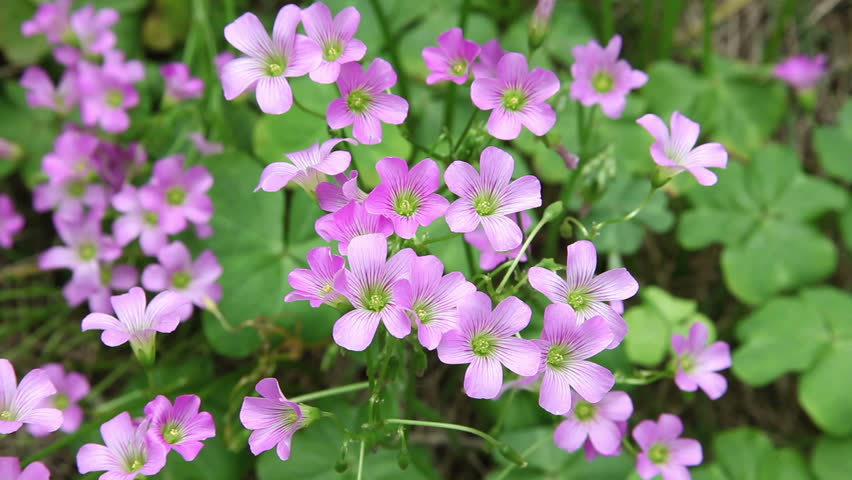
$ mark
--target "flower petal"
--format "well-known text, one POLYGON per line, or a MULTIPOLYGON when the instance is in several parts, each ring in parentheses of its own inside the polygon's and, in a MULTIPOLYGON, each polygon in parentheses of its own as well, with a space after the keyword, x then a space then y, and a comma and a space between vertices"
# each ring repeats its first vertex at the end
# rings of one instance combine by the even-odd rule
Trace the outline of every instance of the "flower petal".
POLYGON ((472 398, 491 399, 495 398, 499 395, 503 377, 501 364, 494 358, 489 358, 475 357, 466 371, 464 382, 464 389, 467 395, 472 398))
POLYGON ((356 351, 362 351, 366 349, 372 341, 381 318, 378 314, 364 310, 354 310, 345 314, 334 324, 333 331, 333 340, 339 345, 349 350, 356 351))
POLYGON ((257 85, 257 101, 260 108, 264 113, 273 114, 282 114, 288 112, 293 103, 292 91, 286 76, 281 76, 273 77, 265 76, 260 79, 257 85))

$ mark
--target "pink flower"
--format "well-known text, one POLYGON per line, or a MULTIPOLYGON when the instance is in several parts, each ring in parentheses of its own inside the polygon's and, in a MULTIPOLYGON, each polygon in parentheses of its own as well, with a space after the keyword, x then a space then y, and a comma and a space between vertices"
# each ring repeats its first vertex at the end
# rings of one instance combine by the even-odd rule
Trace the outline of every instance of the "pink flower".
POLYGON ((467 395, 473 398, 493 399, 499 395, 503 379, 502 365, 520 376, 533 376, 538 371, 540 357, 539 348, 532 342, 514 336, 527 326, 531 317, 531 308, 516 297, 509 297, 499 303, 492 313, 490 297, 482 292, 476 292, 461 301, 458 306, 459 323, 456 329, 444 334, 437 348, 439 359, 445 364, 470 364, 465 374, 464 389, 467 395))
POLYGON ((596 41, 592 40, 587 44, 574 47, 572 52, 576 62, 570 67, 574 80, 571 86, 571 97, 579 101, 585 106, 600 105, 605 115, 611 118, 619 118, 626 105, 626 96, 632 90, 640 87, 647 83, 648 77, 644 72, 632 69, 627 61, 618 59, 622 44, 621 35, 615 35, 609 42, 606 48, 601 47, 596 41))
POLYGON ((246 13, 225 27, 224 34, 228 42, 247 56, 234 59, 223 66, 220 75, 226 100, 232 100, 247 90, 256 90, 256 96, 259 107, 264 113, 275 114, 282 114, 289 111, 293 103, 292 90, 286 78, 302 76, 316 69, 322 59, 321 47, 314 40, 296 33, 296 29, 301 19, 301 9, 295 5, 286 5, 278 11, 271 38, 258 18, 253 13, 246 13))
POLYGON ((773 73, 774 76, 787 82, 789 85, 798 90, 804 90, 812 88, 816 85, 821 77, 824 76, 828 69, 827 64, 827 57, 823 54, 811 57, 811 56, 801 54, 790 57, 775 66, 773 73))
POLYGON ((113 232, 116 240, 121 246, 125 246, 138 237, 141 248, 145 255, 153 256, 167 244, 168 239, 162 225, 162 219, 155 209, 158 202, 150 202, 151 209, 146 209, 136 187, 127 183, 124 188, 112 197, 112 206, 124 215, 117 218, 113 224, 113 232))
POLYGON ((0 138, 0 159, 5 160, 12 160, 16 159, 20 157, 22 152, 20 147, 14 143, 7 140, 3 138, 0 138))
MULTIPOLYGON (((62 412, 63 420, 60 429, 66 433, 72 433, 78 430, 83 420, 84 415, 83 409, 76 404, 90 392, 90 386, 88 380, 82 374, 75 372, 66 372, 63 366, 58 363, 50 363, 41 368, 56 390, 55 394, 45 398, 39 403, 39 408, 54 408, 62 412)), ((27 429, 35 436, 42 436, 52 432, 42 424, 30 424, 27 429)))
POLYGON ((48 178, 51 184, 58 185, 69 179, 85 182, 95 171, 93 160, 94 155, 99 146, 100 139, 96 136, 70 129, 65 131, 55 139, 53 151, 46 154, 42 161, 42 170, 48 178))
POLYGON ((350 301, 354 309, 343 315, 334 325, 333 336, 335 343, 349 350, 364 351, 372 341, 379 324, 383 323, 390 334, 397 338, 403 338, 411 332, 411 323, 400 301, 410 287, 408 282, 410 265, 415 255, 412 249, 403 249, 387 260, 388 247, 386 238, 378 233, 356 237, 350 242, 348 254, 349 269, 335 276, 334 288, 350 301))
POLYGON ((103 185, 90 183, 85 180, 77 178, 69 178, 57 184, 48 182, 36 186, 33 192, 33 208, 38 212, 55 211, 54 222, 60 219, 69 222, 77 222, 86 215, 96 215, 103 216, 108 200, 108 194, 103 185))
POLYGON ((119 12, 111 8, 97 9, 91 5, 86 5, 70 15, 69 29, 61 32, 61 43, 54 51, 55 58, 64 65, 71 66, 78 64, 83 58, 93 59, 105 55, 112 50, 116 42, 116 36, 110 28, 119 21, 119 12))
POLYGON ((139 189, 139 200, 144 209, 156 213, 158 221, 163 231, 168 234, 175 234, 184 230, 189 222, 196 224, 207 224, 213 215, 213 205, 207 193, 212 186, 214 180, 205 166, 197 165, 184 170, 184 155, 172 155, 155 162, 152 178, 149 183, 139 189))
MULTIPOLYGON (((163 248, 158 252, 157 257, 159 264, 150 264, 144 270, 142 276, 142 284, 149 291, 161 291, 168 290, 183 297, 200 308, 207 308, 211 302, 215 303, 222 299, 222 288, 217 282, 223 271, 214 253, 210 250, 204 250, 194 262, 190 253, 182 242, 176 241, 163 248)), ((191 307, 181 311, 181 320, 187 320, 191 314, 191 307)))
POLYGON ((493 78, 484 76, 476 77, 471 87, 471 99, 477 108, 492 111, 488 123, 488 133, 501 140, 513 140, 520 135, 522 125, 538 136, 546 134, 556 122, 556 113, 545 101, 560 90, 560 81, 553 72, 538 67, 529 72, 526 57, 518 53, 509 53, 501 57, 497 65, 497 76, 493 78))
POLYGON ((465 233, 472 232, 481 224, 492 247, 497 251, 509 251, 521 245, 523 236, 518 224, 511 218, 511 214, 541 206, 541 187, 538 179, 531 175, 524 176, 514 181, 510 180, 514 170, 514 159, 506 152, 496 147, 491 146, 484 149, 480 158, 480 173, 467 163, 459 161, 454 162, 447 168, 444 178, 449 190, 461 198, 452 203, 447 211, 446 220, 451 231, 465 233))
POLYGON ((23 216, 17 212, 11 198, 5 194, 0 194, 0 247, 8 249, 12 247, 14 236, 24 228, 25 224, 25 220, 23 216))
POLYGON ((597 257, 595 246, 592 242, 584 240, 573 243, 567 247, 567 259, 566 280, 550 270, 540 267, 532 267, 529 272, 529 281, 531 286, 543 294, 554 303, 570 305, 576 313, 579 321, 583 322, 597 316, 603 316, 614 336, 608 348, 612 349, 619 345, 627 333, 628 327, 623 318, 606 302, 631 298, 638 290, 638 284, 626 269, 622 268, 611 270, 595 276, 597 257))
POLYGON ((340 129, 354 124, 353 135, 360 143, 369 145, 381 143, 382 139, 382 122, 397 125, 402 124, 407 116, 409 106, 407 101, 401 97, 385 92, 397 83, 397 74, 388 62, 380 58, 375 58, 365 73, 359 63, 345 63, 341 68, 337 83, 341 96, 330 103, 326 112, 329 128, 340 129))
POLYGON ((333 18, 328 7, 323 2, 316 2, 302 11, 302 22, 307 36, 315 41, 320 47, 320 64, 308 74, 313 81, 324 84, 334 83, 337 79, 342 65, 347 63, 360 61, 368 49, 362 41, 353 38, 358 28, 360 21, 360 12, 354 7, 347 7, 343 9, 333 18))
POLYGON ((99 67, 86 62, 80 62, 78 76, 80 93, 81 115, 84 124, 88 126, 99 126, 108 133, 121 133, 129 128, 130 118, 126 111, 138 105, 140 96, 133 84, 144 79, 144 67, 138 59, 125 62, 123 53, 119 51, 110 51, 105 56, 103 65, 99 67))
POLYGON ((289 283, 294 290, 286 295, 285 302, 308 300, 311 306, 316 308, 323 304, 331 304, 342 298, 334 288, 334 278, 344 269, 345 261, 343 257, 332 254, 330 247, 318 247, 308 251, 307 258, 310 269, 296 269, 290 272, 288 276, 289 283))
POLYGON ((50 472, 44 464, 40 462, 34 462, 30 464, 22 471, 20 467, 19 459, 15 457, 0 457, 0 477, 4 480, 49 480, 50 476, 50 472))
POLYGON ((465 83, 468 78, 469 67, 480 53, 480 46, 474 42, 463 38, 462 28, 455 27, 442 34, 438 37, 439 47, 428 46, 423 49, 422 55, 430 72, 426 79, 426 83, 430 85, 444 81, 451 81, 460 85, 465 83))
POLYGON ((177 101, 193 98, 199 98, 203 95, 204 83, 200 78, 192 77, 188 66, 181 62, 172 62, 161 66, 160 71, 164 79, 166 85, 165 92, 166 97, 171 99, 177 101))
POLYGON ((726 342, 718 341, 708 345, 708 327, 702 323, 696 322, 691 326, 688 339, 679 334, 673 334, 672 339, 672 345, 676 354, 677 372, 675 376, 675 384, 683 391, 696 391, 699 387, 713 400, 720 398, 727 391, 727 382, 724 376, 716 372, 729 368, 731 364, 730 348, 726 342))
POLYGON ((185 309, 188 301, 184 296, 169 291, 160 293, 146 306, 146 297, 142 288, 132 287, 128 293, 111 297, 111 302, 117 317, 102 313, 91 313, 82 320, 82 331, 93 330, 103 330, 101 340, 106 346, 113 347, 119 346, 129 341, 135 354, 143 361, 153 361, 156 333, 170 333, 176 329, 180 321, 180 312, 185 309))
POLYGON ((594 317, 584 322, 579 321, 571 306, 560 304, 552 304, 547 307, 544 314, 544 327, 541 340, 534 340, 541 352, 541 364, 540 369, 544 371, 540 392, 539 405, 549 412, 558 415, 564 414, 570 410, 572 405, 571 390, 575 390, 584 400, 593 403, 599 402, 614 385, 614 376, 610 371, 599 365, 585 360, 603 351, 611 343, 613 335, 603 317, 594 317))
POLYGON ((88 279, 80 280, 72 279, 63 288, 63 295, 70 306, 78 306, 83 300, 87 300, 90 311, 110 314, 114 313, 110 301, 113 291, 124 292, 137 285, 138 271, 132 265, 115 265, 111 263, 101 262, 99 266, 100 272, 99 282, 93 282, 88 279))
POLYGON ((53 2, 47 2, 39 5, 33 18, 22 23, 21 28, 22 35, 29 37, 38 34, 45 34, 48 40, 52 44, 57 44, 63 42, 63 37, 69 33, 70 13, 72 0, 56 0, 53 2))
POLYGON ((220 154, 224 152, 224 147, 222 143, 214 142, 209 140, 200 132, 189 132, 188 137, 202 156, 208 156, 220 154))
POLYGON ((652 114, 647 114, 637 120, 656 140, 650 150, 654 162, 667 170, 673 175, 685 171, 693 175, 701 185, 709 186, 717 183, 717 176, 706 167, 726 168, 728 155, 723 145, 719 143, 708 143, 695 147, 700 131, 700 125, 683 115, 678 110, 671 115, 671 134, 661 118, 652 114))
POLYGON ((322 182, 316 186, 316 194, 319 205, 322 209, 328 212, 336 212, 353 201, 361 204, 366 199, 367 193, 363 192, 358 185, 358 170, 353 170, 348 173, 342 173, 335 176, 336 184, 329 182, 322 182))
POLYGON ((450 204, 444 197, 436 193, 440 185, 441 174, 438 165, 431 159, 424 159, 409 170, 407 162, 403 158, 393 157, 385 157, 375 165, 382 182, 369 194, 364 202, 364 206, 369 213, 383 215, 391 220, 396 234, 405 239, 413 238, 419 226, 428 226, 436 219, 442 217, 450 204))
POLYGON ((267 165, 261 174, 259 183, 254 191, 261 190, 272 192, 282 189, 291 181, 296 183, 309 192, 313 192, 318 184, 326 179, 326 175, 336 175, 342 173, 349 167, 351 160, 351 154, 346 150, 331 151, 341 142, 356 144, 353 140, 346 138, 332 138, 321 143, 317 142, 306 150, 284 154, 293 163, 283 162, 277 162, 267 165))
POLYGON ((93 212, 87 216, 73 221, 54 216, 54 225, 65 245, 51 247, 39 256, 39 267, 44 270, 67 268, 72 270, 74 279, 98 283, 100 279, 100 262, 111 262, 121 256, 121 249, 113 239, 101 232, 102 213, 98 212, 93 212))
POLYGON ((217 73, 221 78, 223 68, 227 63, 236 58, 235 54, 229 51, 223 51, 217 55, 214 59, 214 63, 216 68, 217 73))
POLYGON ((63 413, 57 408, 45 408, 41 406, 43 400, 56 393, 56 389, 43 369, 34 369, 27 373, 18 384, 13 365, 6 359, 0 358, 0 434, 4 435, 16 432, 25 424, 39 428, 43 431, 50 432, 58 430, 63 423, 63 413))
POLYGON ((199 412, 201 400, 197 395, 182 395, 175 398, 174 406, 165 396, 159 395, 145 406, 144 411, 147 419, 150 423, 149 435, 164 448, 167 452, 174 448, 186 461, 193 461, 204 446, 202 441, 215 436, 215 425, 212 415, 208 412, 199 412))
POLYGON ((409 282, 410 290, 400 289, 400 305, 410 312, 417 324, 419 342, 427 349, 434 350, 438 345, 444 333, 456 328, 459 322, 457 306, 465 298, 476 291, 476 287, 465 279, 461 272, 453 272, 443 275, 444 265, 438 257, 431 255, 427 256, 414 258, 410 266, 411 273, 409 282))
POLYGON ((687 480, 691 477, 686 467, 699 465, 703 461, 702 449, 698 440, 679 438, 683 430, 682 422, 677 416, 670 414, 662 414, 657 422, 650 420, 644 420, 635 427, 632 434, 642 451, 638 454, 636 468, 641 478, 648 480, 662 473, 663 480, 687 480))
POLYGON ((554 442, 560 448, 569 452, 574 452, 581 447, 585 447, 587 458, 599 455, 608 456, 615 456, 621 451, 621 442, 627 427, 626 422, 633 412, 633 404, 628 394, 620 391, 610 391, 598 402, 577 401, 569 412, 565 415, 566 419, 557 427, 554 433, 554 442))
MULTIPOLYGON (((505 261, 513 259, 520 253, 521 245, 510 251, 504 252, 498 252, 492 246, 482 225, 480 225, 474 231, 464 234, 464 240, 479 250, 480 250, 480 257, 479 266, 484 270, 492 270, 505 261)), ((520 212, 521 225, 525 233, 532 225, 532 220, 530 216, 527 212, 520 212)), ((520 258, 521 263, 527 261, 527 255, 525 251, 520 258)), ((518 214, 514 214, 509 217, 516 223, 518 214)))
POLYGON ((273 378, 265 378, 258 382, 255 388, 263 397, 245 397, 240 412, 240 422, 248 429, 253 431, 249 439, 250 450, 254 455, 258 455, 277 446, 276 451, 281 460, 287 460, 290 455, 292 437, 295 432, 304 426, 305 420, 299 404, 287 400, 281 391, 278 381, 273 378))
POLYGON ((381 215, 370 214, 363 205, 352 200, 348 205, 333 213, 328 214, 318 219, 315 223, 315 230, 322 238, 328 241, 338 241, 338 249, 341 254, 347 255, 350 242, 360 236, 370 234, 381 234, 384 238, 392 235, 394 231, 393 224, 389 219, 381 215))
POLYGON ((477 60, 472 65, 473 74, 476 79, 481 78, 498 78, 497 65, 505 53, 500 44, 499 40, 495 38, 482 45, 480 53, 477 60))
POLYGON ((147 435, 149 424, 147 419, 136 425, 128 412, 123 412, 101 425, 100 430, 105 445, 89 443, 82 446, 77 454, 77 467, 81 474, 97 471, 107 471, 98 478, 102 480, 134 480, 140 475, 155 475, 165 466, 167 450, 151 436, 147 435))
POLYGON ((68 114, 77 103, 78 96, 76 72, 72 69, 65 70, 58 85, 54 86, 48 74, 38 66, 30 66, 24 72, 20 80, 21 86, 27 90, 27 102, 30 107, 39 108, 46 108, 61 114, 68 114))

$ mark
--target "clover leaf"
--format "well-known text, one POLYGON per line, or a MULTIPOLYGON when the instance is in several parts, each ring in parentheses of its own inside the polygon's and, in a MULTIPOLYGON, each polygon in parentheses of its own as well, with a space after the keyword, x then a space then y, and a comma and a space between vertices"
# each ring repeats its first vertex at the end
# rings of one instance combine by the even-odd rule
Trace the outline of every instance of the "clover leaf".
MULTIPOLYGON (((702 465, 692 471, 694 480, 812 480, 812 476, 803 457, 796 450, 789 448, 776 449, 766 434, 762 431, 750 428, 742 428, 719 433, 712 442, 712 452, 716 462, 702 465)), ((709 457, 708 452, 705 452, 705 457, 709 457)))
POLYGON ((849 454, 852 449, 852 438, 840 439, 824 436, 819 439, 813 451, 811 461, 812 470, 816 475, 819 480, 846 480, 849 476, 849 472, 852 471, 852 458, 849 454))
POLYGON ((852 101, 847 101, 839 115, 837 126, 819 126, 814 131, 814 147, 818 154, 820 163, 829 175, 848 182, 852 181, 852 101))

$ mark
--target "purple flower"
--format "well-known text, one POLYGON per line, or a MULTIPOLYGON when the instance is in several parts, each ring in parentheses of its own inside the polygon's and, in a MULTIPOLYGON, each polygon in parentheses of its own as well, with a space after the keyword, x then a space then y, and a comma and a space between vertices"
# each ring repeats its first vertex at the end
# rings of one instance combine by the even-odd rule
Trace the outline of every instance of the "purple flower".
POLYGON ((616 300, 622 300, 632 297, 638 290, 638 284, 625 268, 611 270, 595 276, 597 257, 595 246, 592 242, 584 240, 573 243, 567 247, 567 263, 566 280, 549 270, 541 267, 532 267, 529 272, 529 281, 532 287, 543 294, 554 303, 570 305, 576 313, 579 322, 584 322, 595 316, 604 317, 614 337, 608 347, 612 349, 619 345, 627 333, 628 327, 623 318, 606 302, 616 300))
POLYGON ((332 254, 330 247, 318 247, 308 251, 307 258, 310 269, 295 269, 288 274, 288 281, 294 290, 286 295, 285 302, 308 300, 315 309, 324 303, 332 304, 342 298, 340 294, 334 290, 334 280, 337 274, 344 269, 345 261, 343 257, 332 254))
POLYGON ((87 299, 90 311, 110 314, 114 313, 110 301, 113 291, 124 292, 137 285, 138 271, 132 265, 114 265, 107 263, 101 263, 99 267, 100 271, 100 281, 96 283, 87 280, 83 281, 71 280, 63 289, 63 295, 71 306, 79 305, 83 299, 87 299))
MULTIPOLYGON (((158 251, 157 258, 160 264, 150 264, 144 270, 142 276, 142 284, 147 290, 154 291, 170 290, 184 297, 200 308, 208 308, 211 302, 216 303, 222 298, 222 287, 216 282, 222 273, 222 268, 212 250, 205 250, 193 262, 190 252, 182 242, 176 241, 158 251)), ((191 308, 182 311, 181 320, 187 319, 191 314, 191 308)))
POLYGON ((42 253, 39 259, 39 267, 44 270, 65 268, 72 269, 74 279, 82 281, 99 282, 100 274, 99 261, 110 262, 121 256, 121 248, 108 236, 101 233, 101 213, 93 212, 88 215, 75 221, 54 217, 54 225, 65 246, 54 246, 42 253))
POLYGON ((476 287, 465 279, 461 272, 453 272, 443 275, 444 265, 438 257, 431 255, 412 259, 410 267, 411 273, 409 281, 410 289, 400 289, 399 305, 411 313, 417 325, 419 343, 430 350, 434 350, 438 345, 444 333, 456 328, 459 322, 457 310, 457 306, 463 299, 476 291, 476 287))
POLYGON ((65 70, 58 85, 54 86, 48 74, 38 66, 30 66, 24 72, 19 83, 27 90, 27 102, 30 107, 36 108, 40 107, 49 109, 61 114, 68 114, 76 104, 78 99, 76 71, 72 69, 65 70))
POLYGON ((430 72, 426 79, 426 83, 430 85, 444 81, 451 81, 460 85, 464 84, 468 78, 469 67, 479 54, 481 49, 477 43, 463 38, 463 32, 461 28, 455 27, 441 34, 438 38, 439 47, 427 46, 421 51, 425 63, 430 72))
POLYGON ((782 62, 776 65, 773 71, 774 76, 784 81, 797 90, 806 90, 814 87, 822 76, 828 71, 826 55, 822 54, 813 57, 808 55, 800 54, 788 58, 782 62))
POLYGON ((199 412, 201 400, 197 395, 182 395, 175 398, 174 406, 165 396, 159 395, 145 406, 144 411, 147 419, 150 423, 149 435, 164 448, 167 452, 174 448, 186 461, 193 461, 204 446, 202 441, 215 436, 215 425, 212 415, 207 412, 199 412))
POLYGON ((718 180, 716 175, 706 167, 726 168, 728 155, 726 150, 722 144, 714 142, 705 144, 695 147, 700 131, 700 125, 683 115, 678 110, 671 115, 671 134, 661 118, 653 114, 647 114, 637 120, 656 140, 649 149, 655 163, 669 171, 671 175, 686 171, 693 175, 701 185, 708 186, 715 184, 718 180))
POLYGON ((107 191, 103 185, 88 183, 84 179, 69 178, 56 184, 49 182, 36 186, 33 192, 33 207, 38 212, 55 211, 54 221, 60 218, 69 221, 77 221, 86 214, 87 206, 89 215, 103 215, 108 202, 107 191))
MULTIPOLYGON (((150 205, 151 209, 146 209, 137 190, 133 185, 128 184, 112 197, 112 206, 118 211, 124 214, 113 222, 113 232, 116 240, 120 245, 125 246, 138 237, 142 251, 146 255, 153 256, 168 243, 168 239, 163 227, 160 215, 154 210, 159 204, 153 200, 150 205)), ((151 200, 149 196, 146 200, 151 200)))
POLYGON ((351 241, 348 251, 349 270, 345 270, 340 274, 336 275, 334 288, 350 301, 354 309, 343 315, 334 325, 333 336, 335 343, 349 350, 362 351, 370 345, 380 322, 384 324, 390 334, 398 338, 406 337, 411 331, 411 323, 399 301, 410 287, 408 282, 410 265, 416 254, 410 249, 402 250, 387 260, 387 241, 384 235, 372 234, 356 237, 351 241))
POLYGON ((522 125, 538 136, 546 134, 556 122, 556 113, 545 101, 560 90, 560 81, 553 72, 540 68, 529 71, 525 55, 517 53, 508 53, 501 57, 497 65, 497 77, 476 77, 471 87, 471 98, 475 106, 483 110, 492 110, 488 123, 488 133, 501 140, 513 140, 520 135, 522 125))
POLYGON ((407 116, 409 105, 402 97, 384 92, 397 83, 397 74, 388 62, 380 58, 375 58, 365 73, 361 65, 353 62, 342 65, 337 84, 341 97, 334 100, 329 104, 326 115, 329 127, 333 129, 340 129, 353 124, 353 136, 362 144, 379 144, 382 140, 382 122, 397 125, 402 124, 407 116))
POLYGON ((620 35, 615 35, 609 42, 606 48, 601 47, 596 41, 592 40, 586 45, 575 46, 572 50, 575 62, 571 67, 571 72, 574 79, 571 85, 571 97, 579 101, 585 106, 600 105, 605 115, 611 118, 619 118, 626 105, 626 97, 629 92, 644 85, 649 78, 644 72, 632 69, 628 62, 618 59, 621 50, 622 40, 620 35))
POLYGON ((121 133, 129 127, 130 119, 126 110, 135 107, 139 102, 139 94, 132 84, 144 79, 144 67, 138 60, 124 61, 123 53, 119 51, 113 51, 106 54, 103 66, 96 66, 86 62, 79 62, 79 80, 81 115, 84 124, 88 126, 99 126, 108 133, 121 133))
POLYGON ((312 39, 296 33, 296 29, 301 19, 301 9, 295 5, 287 5, 279 10, 275 21, 271 38, 258 18, 253 13, 246 13, 225 27, 224 34, 228 42, 247 56, 234 59, 223 66, 220 75, 226 100, 232 100, 247 90, 256 90, 256 96, 259 107, 264 113, 275 114, 283 114, 291 108, 293 101, 292 90, 286 78, 302 76, 316 69, 321 62, 323 53, 319 44, 312 39))
POLYGON ((19 459, 15 457, 0 457, 0 478, 7 480, 49 480, 50 476, 50 472, 44 464, 40 462, 33 462, 21 471, 19 459))
POLYGON ((491 298, 481 292, 475 292, 459 302, 457 315, 459 319, 457 329, 444 334, 437 348, 439 359, 445 364, 470 364, 465 374, 464 389, 467 395, 473 398, 493 399, 499 395, 503 376, 501 364, 520 376, 531 376, 538 372, 540 360, 540 351, 534 342, 515 337, 515 334, 527 326, 531 317, 531 308, 514 296, 505 299, 491 312, 491 298))
MULTIPOLYGON (((464 239, 470 244, 480 251, 480 267, 484 270, 492 270, 502 263, 507 260, 514 259, 520 253, 521 245, 510 251, 504 252, 498 252, 492 246, 483 227, 480 225, 474 231, 464 234, 464 239)), ((524 233, 532 226, 532 220, 530 216, 527 212, 520 212, 520 219, 524 233)), ((525 251, 519 260, 523 262, 527 261, 527 255, 525 251)), ((517 224, 517 214, 509 216, 517 224)))
POLYGON ((500 60, 505 54, 505 52, 500 45, 499 40, 495 38, 482 45, 477 61, 473 63, 472 67, 473 73, 475 78, 498 78, 497 67, 500 60))
POLYGON ((48 40, 52 44, 57 44, 63 42, 63 37, 69 34, 70 13, 72 0, 56 0, 52 2, 40 4, 33 18, 22 23, 21 28, 22 35, 29 37, 38 34, 45 34, 48 40))
POLYGON ((480 173, 467 163, 459 161, 454 162, 447 168, 444 178, 450 191, 461 197, 450 205, 446 215, 446 220, 451 231, 465 233, 472 232, 481 224, 492 247, 497 251, 509 251, 521 245, 523 238, 521 230, 510 214, 541 206, 541 187, 538 179, 531 175, 524 176, 514 181, 510 180, 514 170, 514 159, 506 152, 496 147, 490 146, 483 150, 480 159, 480 173))
POLYGON ((11 198, 8 195, 0 194, 0 247, 8 249, 12 247, 13 243, 13 237, 25 227, 25 220, 23 216, 17 212, 11 198))
POLYGON ((111 27, 119 21, 119 14, 115 9, 107 8, 97 10, 91 5, 87 5, 71 14, 69 28, 61 33, 61 44, 54 51, 55 58, 64 65, 69 66, 77 65, 84 58, 95 59, 112 51, 116 41, 116 35, 111 31, 111 27))
POLYGON ((556 2, 556 0, 538 0, 536 7, 530 19, 528 27, 528 37, 531 50, 534 50, 540 47, 550 30, 551 22, 556 2))
POLYGON ((287 400, 281 391, 278 381, 273 378, 266 378, 259 381, 255 388, 263 397, 245 397, 240 412, 240 420, 244 427, 253 431, 249 439, 250 450, 254 455, 258 455, 277 446, 277 454, 281 460, 287 460, 290 455, 292 437, 295 432, 304 426, 305 420, 299 404, 287 400))
POLYGON ((168 291, 160 293, 146 306, 146 297, 142 288, 132 287, 128 293, 111 297, 111 303, 117 317, 102 313, 91 313, 82 320, 82 331, 97 329, 103 331, 101 339, 104 344, 110 347, 119 346, 129 341, 134 352, 143 361, 153 361, 156 332, 169 333, 175 330, 180 321, 180 313, 186 306, 188 302, 184 296, 168 291))
POLYGON ((140 204, 147 210, 156 212, 163 231, 168 234, 177 234, 187 227, 187 220, 195 224, 206 224, 211 219, 213 212, 213 204, 206 192, 213 186, 213 177, 204 166, 197 165, 184 170, 184 155, 172 155, 157 161, 154 166, 151 181, 139 189, 140 204))
POLYGON ((679 334, 673 334, 672 339, 672 345, 676 355, 677 371, 675 378, 676 385, 682 390, 692 392, 700 388, 714 401, 724 395, 727 389, 727 382, 724 376, 715 372, 729 368, 731 364, 730 348, 726 342, 718 341, 708 345, 708 338, 709 334, 707 326, 697 321, 691 326, 688 339, 679 334))
POLYGON ((41 369, 34 369, 27 373, 18 384, 13 365, 6 359, 0 358, 0 434, 9 434, 17 431, 25 424, 38 427, 47 432, 57 431, 63 423, 63 416, 61 410, 54 408, 45 408, 41 406, 41 401, 57 392, 45 371, 41 369))
POLYGON ((429 158, 423 160, 409 170, 407 162, 400 157, 385 157, 375 165, 382 182, 370 193, 364 202, 364 206, 369 213, 385 216, 392 221, 396 234, 405 239, 413 238, 419 226, 428 226, 436 219, 442 217, 450 204, 444 197, 436 193, 440 185, 441 174, 437 164, 429 158))
POLYGON ((123 412, 101 425, 100 430, 105 445, 89 443, 82 446, 77 454, 77 464, 79 472, 83 474, 95 471, 107 471, 98 478, 102 480, 134 480, 140 475, 155 475, 165 466, 167 450, 151 436, 147 435, 149 424, 147 419, 136 425, 128 412, 123 412))
POLYGON ((139 170, 147 163, 147 153, 140 142, 131 142, 126 145, 108 142, 102 140, 93 158, 93 163, 102 180, 108 184, 112 192, 118 192, 125 184, 126 180, 139 170))
POLYGON ((570 306, 562 304, 551 304, 546 309, 544 315, 544 327, 541 340, 534 340, 541 352, 541 360, 540 369, 544 371, 540 392, 539 405, 550 413, 561 415, 569 411, 572 405, 571 390, 575 391, 587 402, 598 403, 614 384, 614 376, 609 370, 597 364, 585 360, 605 350, 612 341, 613 335, 603 317, 594 317, 585 321, 578 321, 577 315, 570 306))
POLYGON ((208 156, 220 154, 224 152, 224 147, 222 143, 214 142, 209 140, 200 132, 189 132, 188 137, 202 156, 208 156))
POLYGON ((683 430, 683 424, 678 416, 670 414, 662 414, 657 422, 650 420, 644 420, 635 427, 632 434, 642 451, 638 454, 636 468, 641 478, 648 480, 661 473, 663 480, 689 480, 691 477, 686 467, 699 465, 703 459, 701 444, 693 439, 679 438, 683 430))
POLYGON ((99 145, 100 140, 96 136, 74 130, 66 130, 55 139, 53 151, 45 155, 42 162, 42 170, 47 176, 52 185, 57 185, 71 179, 84 183, 95 171, 92 158, 99 145))
POLYGON ((599 455, 608 456, 615 456, 620 452, 621 442, 627 427, 626 421, 633 414, 633 404, 628 394, 620 391, 610 391, 598 402, 592 403, 585 401, 576 402, 566 415, 566 420, 560 423, 554 433, 554 442, 560 448, 572 453, 581 447, 585 447, 587 458, 599 455))
POLYGON ((358 187, 358 171, 352 169, 349 174, 343 173, 336 175, 335 178, 339 185, 329 182, 323 182, 317 185, 316 194, 319 205, 322 209, 328 212, 336 212, 347 205, 352 201, 362 204, 368 195, 358 187))
POLYGON ((375 215, 368 212, 364 205, 351 201, 348 205, 335 212, 319 218, 315 223, 315 230, 322 238, 328 241, 338 241, 338 250, 342 255, 346 255, 351 241, 360 236, 370 234, 381 234, 384 238, 392 235, 394 231, 392 221, 381 215, 375 215))
POLYGON ((193 98, 199 98, 203 95, 204 83, 200 78, 192 77, 188 66, 181 62, 170 62, 160 67, 160 72, 164 79, 166 88, 165 91, 166 98, 174 101, 178 101, 193 98))
POLYGON ((337 16, 333 18, 328 7, 323 2, 315 2, 309 7, 302 11, 302 22, 307 36, 315 41, 321 48, 320 56, 321 61, 317 67, 310 72, 310 77, 313 81, 324 84, 334 83, 339 75, 341 65, 351 62, 361 61, 368 49, 362 41, 353 38, 358 28, 360 21, 360 12, 354 7, 347 7, 340 11, 337 16))
POLYGON ((344 150, 332 151, 339 143, 344 142, 355 144, 353 140, 346 138, 334 138, 321 143, 317 142, 306 150, 284 154, 293 163, 283 162, 277 162, 267 165, 261 174, 259 183, 254 191, 261 190, 272 192, 282 189, 291 181, 296 183, 309 192, 313 192, 318 184, 326 179, 326 175, 336 175, 342 173, 349 167, 351 160, 351 154, 344 150))
MULTIPOLYGON (((82 423, 84 415, 83 409, 76 404, 90 392, 90 386, 88 380, 82 374, 75 372, 66 372, 63 366, 58 363, 50 363, 41 368, 55 388, 56 393, 41 400, 39 408, 54 408, 62 412, 63 420, 60 428, 63 432, 70 433, 77 431, 82 423)), ((52 432, 42 424, 29 424, 28 429, 34 436, 42 436, 52 432)))
POLYGON ((216 68, 217 73, 221 78, 223 68, 227 63, 236 58, 235 54, 229 51, 223 51, 217 55, 214 59, 214 63, 216 68))

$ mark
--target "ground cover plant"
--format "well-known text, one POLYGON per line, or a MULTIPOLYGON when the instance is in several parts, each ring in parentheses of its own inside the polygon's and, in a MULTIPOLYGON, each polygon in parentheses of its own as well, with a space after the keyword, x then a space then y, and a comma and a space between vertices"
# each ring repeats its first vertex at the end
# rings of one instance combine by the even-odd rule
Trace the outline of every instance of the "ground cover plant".
POLYGON ((0 6, 0 333, 0 480, 87 479, 327 479, 552 478, 700 480, 836 480, 848 477, 852 447, 852 386, 845 380, 852 361, 852 204, 852 116, 848 5, 844 2, 639 1, 335 0, 297 3, 245 0, 9 1, 0 6))

